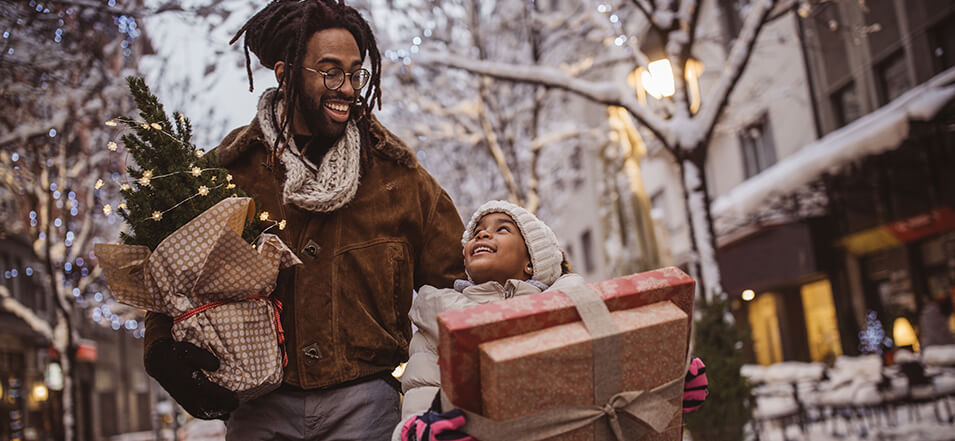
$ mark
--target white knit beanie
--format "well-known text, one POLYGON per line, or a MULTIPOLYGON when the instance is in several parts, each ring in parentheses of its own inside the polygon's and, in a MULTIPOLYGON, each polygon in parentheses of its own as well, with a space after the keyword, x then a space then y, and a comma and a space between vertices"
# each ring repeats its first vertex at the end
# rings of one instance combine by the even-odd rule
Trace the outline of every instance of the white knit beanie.
POLYGON ((533 269, 532 279, 550 286, 561 276, 561 264, 563 257, 558 245, 556 236, 547 225, 525 209, 510 202, 498 200, 493 200, 485 203, 473 214, 466 228, 462 238, 462 247, 474 237, 475 229, 481 218, 490 213, 504 213, 511 217, 518 226, 530 256, 533 269))

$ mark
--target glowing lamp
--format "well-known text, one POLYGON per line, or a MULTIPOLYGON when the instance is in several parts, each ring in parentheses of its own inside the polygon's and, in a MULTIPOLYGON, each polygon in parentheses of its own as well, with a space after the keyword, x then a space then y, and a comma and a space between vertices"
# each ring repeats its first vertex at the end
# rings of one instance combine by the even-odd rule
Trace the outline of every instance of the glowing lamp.
POLYGON ((673 96, 675 92, 675 86, 672 68, 669 60, 665 59, 650 62, 647 67, 647 70, 642 72, 641 77, 642 84, 647 93, 657 99, 673 96))

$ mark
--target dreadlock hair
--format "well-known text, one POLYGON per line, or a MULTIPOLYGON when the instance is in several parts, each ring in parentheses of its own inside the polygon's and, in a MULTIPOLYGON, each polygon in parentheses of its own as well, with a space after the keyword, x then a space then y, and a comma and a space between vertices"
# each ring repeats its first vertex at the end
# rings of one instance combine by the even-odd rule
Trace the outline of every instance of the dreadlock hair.
MULTIPOLYGON (((380 88, 381 58, 375 38, 369 25, 355 8, 345 5, 344 0, 274 0, 249 19, 230 41, 231 45, 244 35, 244 49, 251 92, 254 87, 249 51, 256 55, 264 66, 273 70, 278 60, 287 63, 280 80, 284 94, 285 118, 278 132, 283 135, 292 120, 303 89, 302 64, 308 41, 314 33, 327 29, 344 28, 356 39, 363 63, 366 55, 370 57, 371 77, 362 94, 358 92, 356 104, 358 111, 356 123, 362 134, 363 157, 369 146, 368 134, 372 109, 377 105, 380 111, 380 88)), ((275 157, 291 141, 287 135, 284 144, 276 150, 275 157)))

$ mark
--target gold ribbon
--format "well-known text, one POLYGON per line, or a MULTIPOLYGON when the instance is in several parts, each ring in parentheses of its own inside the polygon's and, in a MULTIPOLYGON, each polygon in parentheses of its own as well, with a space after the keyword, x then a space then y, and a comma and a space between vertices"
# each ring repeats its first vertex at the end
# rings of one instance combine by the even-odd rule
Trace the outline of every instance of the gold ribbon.
MULTIPOLYGON (((460 430, 482 441, 498 441, 519 439, 523 441, 534 441, 547 439, 595 423, 606 417, 610 431, 616 441, 626 441, 619 420, 619 412, 625 412, 646 425, 641 432, 632 433, 633 439, 640 439, 651 432, 660 433, 670 428, 668 424, 681 410, 679 406, 674 405, 670 401, 681 397, 683 392, 683 374, 666 383, 651 390, 621 392, 612 396, 604 405, 574 406, 539 412, 522 417, 501 421, 496 421, 462 409, 468 421, 460 430)), ((443 409, 450 409, 454 407, 442 390, 441 396, 443 409)), ((606 437, 597 440, 612 438, 606 437)))
MULTIPOLYGON (((611 440, 611 434, 619 441, 625 441, 618 414, 621 410, 647 425, 633 439, 640 439, 651 430, 658 434, 667 429, 668 424, 682 409, 669 402, 682 397, 684 377, 682 373, 678 376, 650 390, 616 392, 621 389, 621 356, 622 338, 610 312, 598 294, 585 285, 576 285, 561 290, 573 301, 578 312, 593 341, 594 406, 573 406, 534 413, 526 416, 502 421, 496 421, 462 409, 468 421, 460 430, 482 441, 488 441, 520 439, 526 441, 544 440, 594 423, 595 441, 611 440), (600 420, 606 417, 607 424, 601 424, 600 420)), ((441 397, 443 409, 455 408, 442 390, 441 397)))

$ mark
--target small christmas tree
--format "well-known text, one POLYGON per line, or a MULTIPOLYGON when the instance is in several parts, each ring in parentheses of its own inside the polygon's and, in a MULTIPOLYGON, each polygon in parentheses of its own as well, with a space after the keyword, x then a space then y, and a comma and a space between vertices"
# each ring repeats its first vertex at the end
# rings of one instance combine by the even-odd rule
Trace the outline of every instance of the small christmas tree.
POLYGON ((862 354, 871 354, 873 353, 881 355, 887 349, 891 348, 894 342, 886 334, 882 324, 878 319, 875 311, 869 311, 866 317, 866 325, 865 329, 859 332, 859 349, 862 354))
MULTIPOLYGON (((116 119, 133 130, 120 138, 137 165, 128 167, 128 174, 134 181, 122 185, 120 192, 126 201, 116 209, 131 229, 121 234, 122 242, 129 245, 144 245, 153 251, 162 240, 204 211, 227 197, 243 197, 247 194, 236 186, 226 169, 219 167, 214 152, 206 154, 190 142, 192 130, 189 120, 177 111, 170 122, 158 98, 152 94, 142 78, 130 76, 127 81, 139 110, 141 121, 124 116, 116 119)), ((242 236, 249 242, 254 241, 266 224, 257 220, 264 216, 258 214, 246 226, 242 236)), ((106 204, 104 210, 108 215, 112 208, 106 204)), ((115 125, 116 121, 109 121, 108 125, 115 125)))
POLYGON ((750 393, 750 386, 739 370, 743 364, 742 343, 748 337, 744 332, 727 322, 725 315, 729 308, 727 300, 717 296, 717 300, 710 302, 703 302, 701 318, 694 324, 695 342, 694 354, 702 359, 706 366, 706 375, 710 385, 708 398, 700 410, 689 414, 685 418, 687 427, 696 441, 739 440, 743 439, 744 426, 750 420, 752 413, 749 403, 750 393))

